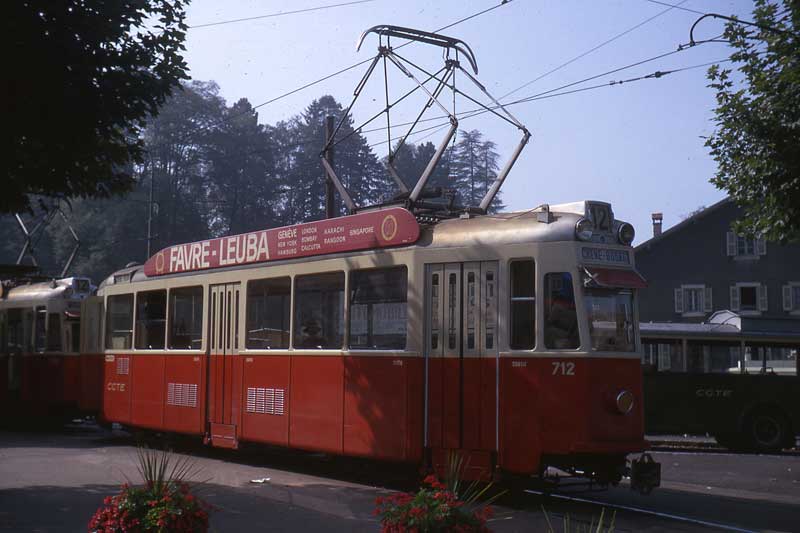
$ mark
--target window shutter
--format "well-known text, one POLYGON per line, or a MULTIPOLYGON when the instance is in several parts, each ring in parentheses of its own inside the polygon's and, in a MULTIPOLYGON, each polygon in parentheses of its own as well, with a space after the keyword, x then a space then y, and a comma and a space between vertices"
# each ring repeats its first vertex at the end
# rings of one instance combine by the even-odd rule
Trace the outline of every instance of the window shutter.
POLYGON ((766 239, 762 235, 756 236, 756 251, 757 255, 761 256, 766 255, 766 239))
POLYGON ((793 309, 792 294, 792 287, 789 285, 785 285, 782 287, 783 303, 783 311, 790 311, 793 309))
POLYGON ((730 286, 730 307, 732 311, 739 311, 740 307, 739 296, 739 288, 736 286, 730 286))
POLYGON ((712 293, 712 287, 704 287, 704 312, 710 312, 713 310, 712 293))
POLYGON ((759 309, 761 311, 768 311, 767 286, 762 284, 758 286, 759 309))
POLYGON ((735 256, 737 251, 736 233, 728 231, 727 234, 727 256, 735 256))
POLYGON ((683 292, 682 288, 676 288, 674 291, 674 295, 675 313, 683 313, 683 292))

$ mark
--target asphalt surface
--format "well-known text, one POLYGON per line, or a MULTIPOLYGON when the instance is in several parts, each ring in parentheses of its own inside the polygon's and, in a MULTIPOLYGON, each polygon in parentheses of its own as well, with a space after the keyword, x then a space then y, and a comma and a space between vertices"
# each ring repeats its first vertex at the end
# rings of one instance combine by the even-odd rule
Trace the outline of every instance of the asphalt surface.
MULTIPOLYGON (((216 507, 211 518, 212 531, 379 531, 373 512, 375 496, 412 488, 417 478, 413 468, 371 462, 260 448, 234 452, 205 448, 194 442, 170 442, 172 448, 191 455, 199 470, 199 494, 216 507)), ((108 433, 93 426, 73 426, 54 432, 0 432, 0 531, 72 532, 85 531, 89 519, 106 495, 114 494, 123 481, 137 482, 134 439, 121 432, 108 433)), ((624 485, 605 492, 576 494, 582 498, 655 510, 752 531, 800 531, 800 456, 756 456, 673 452, 653 454, 663 465, 663 487, 647 497, 633 493, 624 485)), ((490 527, 495 531, 545 531, 548 517, 559 532, 564 515, 585 526, 600 515, 600 506, 526 494, 504 498, 490 527)), ((715 527, 628 511, 616 511, 615 531, 716 531, 715 527)))

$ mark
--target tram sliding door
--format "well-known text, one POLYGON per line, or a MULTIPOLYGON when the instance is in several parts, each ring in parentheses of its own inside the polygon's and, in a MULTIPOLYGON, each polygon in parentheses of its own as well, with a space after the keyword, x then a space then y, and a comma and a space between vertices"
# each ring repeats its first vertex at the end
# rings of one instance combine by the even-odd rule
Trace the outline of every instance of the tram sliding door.
POLYGON ((211 444, 215 446, 233 448, 238 446, 236 426, 239 415, 241 384, 241 372, 237 359, 239 347, 239 308, 241 287, 239 283, 230 284, 212 285, 209 291, 209 350, 207 370, 207 411, 208 433, 211 444))
POLYGON ((426 265, 426 342, 427 388, 426 445, 434 451, 434 461, 438 462, 436 450, 470 450, 470 464, 476 467, 489 466, 492 452, 496 450, 497 429, 496 422, 497 398, 497 290, 498 262, 492 261, 426 265))

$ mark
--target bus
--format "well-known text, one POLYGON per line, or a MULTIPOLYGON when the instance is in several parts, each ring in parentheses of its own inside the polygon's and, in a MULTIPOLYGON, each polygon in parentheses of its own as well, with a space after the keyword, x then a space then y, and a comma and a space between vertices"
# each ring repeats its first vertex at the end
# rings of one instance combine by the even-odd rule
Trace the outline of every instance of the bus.
POLYGON ((730 311, 717 311, 703 324, 673 323, 642 323, 644 385, 646 430, 650 434, 712 434, 721 446, 739 451, 774 452, 795 446, 796 434, 800 432, 800 382, 798 378, 798 354, 800 350, 800 330, 792 321, 742 317, 730 311))

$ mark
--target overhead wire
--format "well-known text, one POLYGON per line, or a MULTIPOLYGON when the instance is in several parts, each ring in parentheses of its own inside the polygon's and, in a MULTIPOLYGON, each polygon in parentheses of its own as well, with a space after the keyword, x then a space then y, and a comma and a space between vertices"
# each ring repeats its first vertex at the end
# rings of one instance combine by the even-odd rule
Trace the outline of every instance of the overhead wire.
POLYGON ((619 33, 591 48, 551 69, 528 82, 499 97, 500 101, 515 93, 552 74, 609 44, 669 12, 688 1, 689 0, 683 0, 676 5, 671 5, 665 9, 627 29, 619 33))
MULTIPOLYGON (((191 139, 193 136, 247 114, 254 110, 268 105, 335 77, 370 62, 374 60, 375 56, 373 56, 358 62, 286 92, 254 106, 249 110, 232 115, 227 116, 220 120, 211 124, 204 125, 189 133, 183 140, 191 139)), ((509 4, 513 0, 501 0, 501 2, 490 7, 469 15, 439 28, 432 31, 434 32, 440 32, 488 13, 505 5, 509 4)), ((415 42, 413 41, 407 41, 394 48, 399 49, 415 42)))
POLYGON ((288 11, 277 12, 269 14, 240 18, 188 26, 189 29, 196 29, 249 21, 257 20, 304 13, 328 9, 349 6, 377 1, 378 0, 356 0, 348 2, 325 5, 314 7, 288 11))

